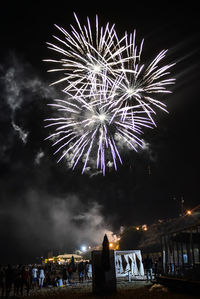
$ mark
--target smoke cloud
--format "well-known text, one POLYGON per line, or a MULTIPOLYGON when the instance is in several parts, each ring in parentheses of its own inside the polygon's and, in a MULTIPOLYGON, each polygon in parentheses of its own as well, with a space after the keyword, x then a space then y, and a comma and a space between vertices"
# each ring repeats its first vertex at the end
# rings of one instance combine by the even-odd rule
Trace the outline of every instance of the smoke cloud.
MULTIPOLYGON (((23 256, 30 255, 34 256, 41 255, 47 255, 47 251, 58 250, 63 253, 66 252, 72 252, 76 249, 80 249, 81 245, 84 244, 91 246, 101 244, 105 233, 107 233, 110 239, 114 238, 113 233, 105 223, 104 217, 102 216, 101 207, 98 203, 94 202, 89 206, 83 204, 83 202, 75 194, 69 194, 62 198, 40 193, 34 189, 26 193, 23 198, 12 203, 12 208, 5 204, 1 207, 1 218, 3 222, 6 222, 9 233, 18 237, 14 242, 15 247, 20 249, 18 260, 23 260, 23 256), (28 244, 28 246, 23 245, 28 244)), ((1 241, 3 237, 1 234, 1 241)))
MULTIPOLYGON (((0 152, 0 160, 1 170, 0 183, 2 187, 0 191, 1 200, 0 205, 0 225, 6 229, 0 231, 1 244, 0 248, 1 256, 4 256, 4 263, 20 263, 29 262, 36 256, 46 256, 48 251, 72 252, 83 244, 90 246, 101 244, 106 232, 111 240, 113 236, 112 229, 103 216, 102 205, 92 198, 88 198, 77 188, 76 192, 69 190, 70 186, 66 184, 68 178, 67 169, 67 163, 57 166, 49 145, 48 141, 44 141, 48 133, 44 127, 46 103, 58 96, 56 90, 48 86, 33 69, 31 65, 19 59, 16 55, 12 54, 8 64, 1 65, 1 103, 0 118, 2 129, 0 136, 1 145, 0 152), (12 253, 14 247, 16 254, 12 253)), ((88 178, 99 173, 88 169, 88 178)))

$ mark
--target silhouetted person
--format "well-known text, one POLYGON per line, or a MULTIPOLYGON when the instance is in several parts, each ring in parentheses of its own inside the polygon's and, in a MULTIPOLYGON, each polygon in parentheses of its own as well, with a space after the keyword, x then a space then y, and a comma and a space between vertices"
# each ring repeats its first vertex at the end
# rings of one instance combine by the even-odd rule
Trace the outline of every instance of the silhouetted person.
POLYGON ((148 253, 147 256, 145 260, 144 261, 144 265, 146 269, 147 282, 149 281, 149 277, 150 275, 150 280, 152 280, 152 272, 153 262, 150 256, 149 255, 148 253))
POLYGON ((44 281, 45 277, 44 271, 43 267, 40 267, 39 272, 39 288, 42 288, 43 286, 44 281))
POLYGON ((17 266, 14 270, 14 296, 18 296, 19 294, 20 287, 21 283, 21 266, 17 266))
POLYGON ((92 262, 90 259, 90 262, 88 264, 88 273, 87 276, 88 274, 88 279, 91 279, 92 277, 92 262))
POLYGON ((69 282, 73 281, 72 280, 72 278, 73 270, 71 262, 68 267, 68 270, 69 282))
POLYGON ((157 275, 158 277, 158 260, 157 258, 154 262, 154 265, 153 270, 155 278, 157 275))
POLYGON ((67 269, 65 265, 62 270, 62 276, 63 282, 66 286, 68 277, 67 273, 67 269))
POLYGON ((6 297, 9 297, 10 292, 12 287, 13 281, 13 277, 14 279, 13 275, 13 273, 14 275, 13 270, 10 264, 7 267, 6 271, 5 269, 5 279, 6 293, 6 297))
POLYGON ((86 260, 84 267, 85 267, 85 280, 88 280, 89 278, 88 274, 89 268, 89 264, 86 260))
POLYGON ((32 282, 33 290, 36 286, 37 288, 38 278, 38 270, 36 266, 35 265, 32 269, 31 273, 32 277, 32 282))
POLYGON ((76 266, 74 258, 74 256, 72 256, 70 263, 72 267, 73 272, 76 272, 76 266))
POLYGON ((2 298, 4 296, 5 288, 5 270, 0 264, 0 282, 1 294, 2 298))
POLYGON ((29 269, 27 267, 23 266, 21 272, 21 287, 20 292, 22 297, 23 295, 24 285, 26 288, 27 296, 29 295, 30 287, 30 282, 31 278, 30 276, 29 269))
POLYGON ((83 261, 81 261, 78 265, 79 280, 79 282, 83 282, 84 273, 84 269, 85 269, 83 261))

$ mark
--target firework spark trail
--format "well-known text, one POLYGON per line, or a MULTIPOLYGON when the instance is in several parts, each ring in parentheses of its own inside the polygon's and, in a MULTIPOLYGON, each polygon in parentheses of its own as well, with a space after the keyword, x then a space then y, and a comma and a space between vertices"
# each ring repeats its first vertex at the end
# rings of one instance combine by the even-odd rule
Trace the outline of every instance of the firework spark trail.
POLYGON ((62 68, 52 69, 48 71, 51 72, 59 71, 64 72, 65 76, 52 84, 52 85, 67 81, 67 85, 64 89, 65 92, 71 89, 72 85, 75 86, 81 83, 82 87, 87 86, 89 82, 94 82, 102 76, 104 71, 108 70, 110 74, 110 80, 117 75, 114 74, 120 71, 118 65, 121 66, 121 62, 126 60, 128 58, 120 59, 119 61, 120 54, 126 49, 121 44, 124 38, 119 40, 114 29, 114 24, 111 28, 108 22, 104 30, 102 26, 99 31, 98 17, 96 15, 96 30, 93 34, 91 28, 89 19, 87 19, 88 23, 88 27, 82 28, 76 15, 74 14, 80 33, 71 25, 72 30, 71 34, 61 27, 55 26, 65 35, 65 41, 55 36, 54 37, 57 41, 61 43, 64 48, 48 42, 48 48, 61 54, 65 57, 59 60, 47 59, 44 61, 61 64, 62 68), (93 35, 96 37, 94 41, 93 35))
POLYGON ((161 51, 151 63, 147 67, 143 64, 141 64, 141 58, 143 47, 144 41, 143 39, 141 43, 138 52, 137 46, 135 42, 136 36, 136 31, 128 37, 128 34, 126 34, 125 42, 126 54, 130 59, 127 59, 126 62, 122 61, 122 74, 118 83, 118 98, 116 102, 116 105, 123 102, 125 106, 133 105, 134 102, 137 102, 142 107, 149 117, 154 125, 156 125, 151 115, 156 113, 152 106, 155 106, 167 112, 166 105, 153 97, 154 94, 163 93, 169 93, 172 91, 166 90, 165 86, 167 85, 174 84, 175 80, 174 78, 166 79, 161 79, 170 73, 168 71, 175 63, 166 65, 160 68, 158 66, 159 62, 165 57, 167 50, 161 51))
POLYGON ((148 118, 141 116, 137 116, 137 111, 135 114, 127 112, 127 117, 125 121, 122 121, 122 115, 125 109, 130 109, 133 107, 117 109, 117 113, 115 112, 116 108, 100 104, 93 106, 92 103, 86 106, 85 105, 85 101, 80 98, 72 100, 77 103, 73 105, 73 111, 71 107, 71 102, 62 100, 55 100, 57 103, 50 105, 65 113, 66 117, 58 118, 52 118, 45 120, 51 123, 45 127, 56 127, 55 132, 46 138, 49 139, 56 136, 56 140, 53 144, 53 146, 59 146, 55 153, 62 152, 62 154, 58 161, 63 159, 69 152, 73 152, 73 169, 74 169, 81 157, 85 155, 85 159, 82 171, 83 173, 85 169, 93 147, 96 151, 97 167, 98 168, 100 163, 101 170, 105 175, 106 150, 109 150, 111 154, 115 169, 117 169, 117 160, 122 163, 121 157, 117 148, 116 141, 114 135, 116 133, 135 150, 137 150, 137 145, 142 146, 142 142, 137 135, 141 134, 141 127, 151 127, 151 123, 148 118), (69 147, 63 153, 63 148, 66 148, 68 145, 69 147), (86 109, 81 109, 83 105, 86 109), (56 104, 60 102, 63 104, 56 104))
POLYGON ((96 16, 94 33, 88 17, 86 26, 82 26, 74 13, 77 29, 71 25, 71 34, 61 27, 55 26, 64 34, 65 40, 53 36, 62 45, 58 46, 48 42, 48 47, 62 55, 62 58, 57 60, 49 59, 44 61, 56 63, 59 67, 50 71, 58 71, 65 76, 51 84, 65 83, 64 91, 66 100, 57 99, 51 106, 57 110, 59 116, 47 119, 49 123, 46 127, 51 127, 56 130, 46 139, 54 139, 53 146, 59 147, 54 154, 61 153, 59 160, 70 157, 73 170, 80 160, 83 164, 82 173, 86 170, 90 157, 96 156, 96 167, 101 169, 104 175, 108 158, 112 159, 115 170, 117 170, 117 162, 123 163, 116 141, 120 140, 135 151, 144 144, 140 136, 144 127, 151 128, 156 126, 153 116, 157 113, 154 109, 158 108, 167 112, 166 105, 157 98, 158 94, 170 93, 166 86, 174 83, 174 79, 166 79, 172 64, 159 67, 160 62, 165 58, 166 50, 161 51, 149 65, 140 64, 144 40, 140 44, 139 48, 136 44, 136 31, 128 36, 127 32, 120 40, 112 24, 106 23, 105 29, 99 26, 98 16, 96 16))

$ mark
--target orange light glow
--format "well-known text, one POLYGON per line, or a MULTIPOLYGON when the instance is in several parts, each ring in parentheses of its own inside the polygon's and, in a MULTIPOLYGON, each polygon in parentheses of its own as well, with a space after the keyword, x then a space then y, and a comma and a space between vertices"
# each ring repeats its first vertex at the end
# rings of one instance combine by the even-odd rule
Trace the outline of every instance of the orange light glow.
POLYGON ((192 215, 192 214, 191 210, 187 210, 186 214, 188 215, 192 215))
POLYGON ((146 231, 148 230, 147 225, 145 223, 142 227, 143 230, 146 231))

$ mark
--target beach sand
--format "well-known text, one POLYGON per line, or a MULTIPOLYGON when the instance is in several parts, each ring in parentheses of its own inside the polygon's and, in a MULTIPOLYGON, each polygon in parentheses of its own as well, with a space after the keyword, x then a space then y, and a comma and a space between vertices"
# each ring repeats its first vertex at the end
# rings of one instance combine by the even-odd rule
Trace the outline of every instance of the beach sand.
POLYGON ((76 282, 69 286, 64 287, 48 288, 44 288, 40 290, 31 290, 29 298, 40 299, 44 299, 48 298, 53 299, 60 299, 58 298, 67 299, 87 299, 85 298, 92 299, 101 298, 101 299, 105 298, 112 299, 114 298, 119 299, 131 298, 138 299, 136 298, 161 299, 193 299, 198 297, 193 296, 189 294, 182 294, 171 291, 167 288, 159 284, 148 283, 145 281, 134 281, 130 282, 126 281, 117 281, 117 292, 112 295, 94 295, 92 292, 92 282, 86 282, 80 283, 76 282))

